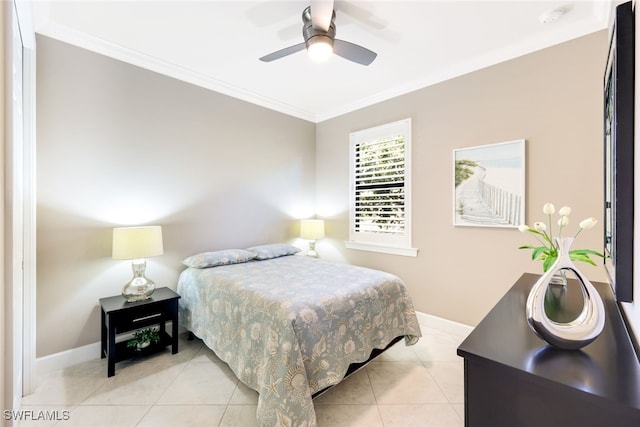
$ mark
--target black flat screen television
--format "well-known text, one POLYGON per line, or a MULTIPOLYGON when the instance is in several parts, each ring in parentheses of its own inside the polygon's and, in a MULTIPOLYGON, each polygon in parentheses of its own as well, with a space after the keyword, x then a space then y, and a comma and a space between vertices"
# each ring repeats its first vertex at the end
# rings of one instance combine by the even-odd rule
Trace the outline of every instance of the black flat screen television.
POLYGON ((633 247, 634 175, 634 19, 631 1, 616 7, 614 28, 613 28, 604 80, 604 238, 605 268, 618 301, 630 303, 633 299, 633 247))

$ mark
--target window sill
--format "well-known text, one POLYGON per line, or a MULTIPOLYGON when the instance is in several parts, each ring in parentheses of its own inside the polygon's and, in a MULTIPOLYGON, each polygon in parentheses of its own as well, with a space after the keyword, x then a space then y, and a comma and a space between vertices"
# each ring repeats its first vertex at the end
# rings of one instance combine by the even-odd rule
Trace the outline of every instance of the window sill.
POLYGON ((389 246, 367 243, 345 241, 345 248, 351 249, 375 252, 397 255, 403 256, 416 257, 418 252, 418 248, 410 248, 389 246))

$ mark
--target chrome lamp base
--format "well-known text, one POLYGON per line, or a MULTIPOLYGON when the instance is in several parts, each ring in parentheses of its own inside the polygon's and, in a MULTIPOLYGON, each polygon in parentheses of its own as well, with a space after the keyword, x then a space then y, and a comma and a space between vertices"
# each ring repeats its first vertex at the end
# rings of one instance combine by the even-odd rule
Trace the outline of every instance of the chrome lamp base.
POLYGON ((318 258, 318 254, 315 249, 315 240, 310 240, 309 243, 309 249, 306 255, 310 257, 318 258))
POLYGON ((132 268, 134 275, 132 279, 123 286, 122 295, 127 302, 134 302, 149 299, 155 290, 155 283, 151 280, 145 277, 146 261, 142 258, 141 260, 132 260, 132 268))

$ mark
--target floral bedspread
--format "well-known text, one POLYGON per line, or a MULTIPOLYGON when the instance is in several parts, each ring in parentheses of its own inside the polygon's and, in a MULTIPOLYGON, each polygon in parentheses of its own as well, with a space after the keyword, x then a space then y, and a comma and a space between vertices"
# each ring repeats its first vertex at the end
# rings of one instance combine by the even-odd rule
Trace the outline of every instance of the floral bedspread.
POLYGON ((311 427, 317 425, 311 397, 313 393, 341 381, 351 363, 366 361, 374 348, 384 348, 394 337, 405 336, 406 345, 414 344, 421 334, 412 302, 402 281, 394 275, 366 268, 292 255, 263 261, 255 261, 204 269, 188 268, 181 273, 177 290, 180 295, 180 324, 199 337, 230 367, 242 382, 259 393, 257 417, 260 426, 288 426, 311 427))

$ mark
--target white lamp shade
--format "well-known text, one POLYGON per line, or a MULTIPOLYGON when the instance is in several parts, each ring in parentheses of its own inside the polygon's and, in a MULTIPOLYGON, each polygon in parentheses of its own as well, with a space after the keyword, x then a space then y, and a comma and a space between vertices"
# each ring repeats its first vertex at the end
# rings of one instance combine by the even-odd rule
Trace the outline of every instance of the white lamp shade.
POLYGON ((163 254, 163 250, 162 231, 161 226, 143 226, 141 227, 118 227, 113 229, 113 237, 112 258, 125 260, 146 258, 163 254))
POLYGON ((324 220, 314 219, 309 219, 307 220, 301 220, 300 229, 300 237, 304 239, 311 240, 316 240, 325 237, 324 220))

